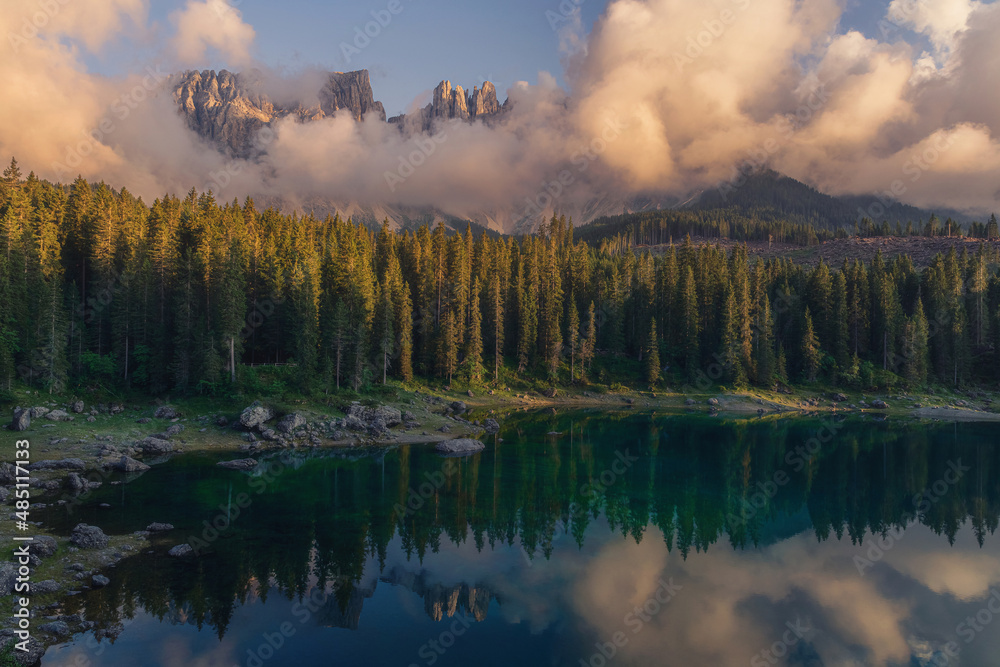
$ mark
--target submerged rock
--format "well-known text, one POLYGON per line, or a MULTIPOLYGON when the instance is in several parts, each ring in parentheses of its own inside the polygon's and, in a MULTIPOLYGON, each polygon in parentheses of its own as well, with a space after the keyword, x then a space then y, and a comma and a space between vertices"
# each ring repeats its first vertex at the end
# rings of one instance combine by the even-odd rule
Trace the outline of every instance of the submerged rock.
POLYGON ((178 545, 172 548, 168 551, 168 555, 172 557, 183 557, 191 555, 195 552, 190 545, 185 543, 185 544, 178 545))
POLYGON ((105 465, 110 468, 117 471, 127 473, 140 472, 145 471, 150 469, 150 466, 128 456, 124 455, 118 460, 105 465))
POLYGON ((437 452, 449 455, 469 455, 485 450, 485 445, 478 440, 467 438, 460 438, 439 442, 435 447, 437 452))
POLYGON ((217 465, 221 467, 234 470, 247 471, 251 470, 257 467, 258 463, 255 459, 249 458, 242 459, 220 462, 217 465))

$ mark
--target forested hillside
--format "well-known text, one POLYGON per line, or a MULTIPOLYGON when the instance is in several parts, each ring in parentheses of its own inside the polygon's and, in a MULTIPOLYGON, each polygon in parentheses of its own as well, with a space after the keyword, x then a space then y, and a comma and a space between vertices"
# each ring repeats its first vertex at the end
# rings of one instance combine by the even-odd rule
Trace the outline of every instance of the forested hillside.
POLYGON ((80 180, 65 188, 22 176, 13 162, 0 186, 0 380, 8 390, 16 381, 51 391, 96 386, 160 393, 224 392, 235 382, 249 391, 260 391, 257 364, 294 365, 284 380, 289 389, 310 393, 365 388, 390 380, 435 379, 485 385, 526 380, 556 384, 584 381, 676 387, 714 380, 730 386, 823 380, 864 388, 901 385, 995 383, 1000 376, 1000 282, 995 251, 937 256, 926 270, 918 272, 907 258, 804 269, 785 259, 750 262, 743 246, 729 252, 680 242, 659 256, 597 248, 574 238, 574 228, 555 217, 538 234, 515 240, 424 228, 414 232, 375 231, 335 217, 320 220, 255 208, 253 201, 222 203, 192 190, 186 197, 165 196, 148 205, 126 192, 80 180))

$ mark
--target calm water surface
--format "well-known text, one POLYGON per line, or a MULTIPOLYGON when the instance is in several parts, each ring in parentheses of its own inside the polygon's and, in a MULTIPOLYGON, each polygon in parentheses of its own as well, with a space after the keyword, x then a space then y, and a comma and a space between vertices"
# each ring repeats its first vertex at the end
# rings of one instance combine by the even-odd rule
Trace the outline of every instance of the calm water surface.
POLYGON ((73 516, 49 514, 48 521, 67 534, 79 520, 102 526, 107 533, 129 533, 156 521, 173 523, 177 529, 156 539, 152 551, 125 560, 109 572, 111 586, 69 598, 66 613, 79 613, 118 639, 79 635, 71 643, 48 650, 44 666, 172 667, 542 665, 947 665, 1000 665, 1000 551, 994 534, 1000 513, 1000 428, 987 424, 922 425, 854 420, 723 421, 693 416, 573 412, 515 417, 474 458, 444 459, 424 445, 369 452, 287 452, 265 459, 251 475, 217 468, 218 456, 181 455, 125 484, 99 488, 73 516), (183 541, 199 544, 201 555, 182 561, 165 556, 168 548, 183 541))

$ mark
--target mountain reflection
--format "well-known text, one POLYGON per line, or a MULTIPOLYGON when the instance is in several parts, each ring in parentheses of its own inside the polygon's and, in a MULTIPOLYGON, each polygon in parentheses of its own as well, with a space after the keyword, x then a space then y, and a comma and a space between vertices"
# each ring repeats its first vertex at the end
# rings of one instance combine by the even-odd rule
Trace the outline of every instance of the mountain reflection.
POLYGON ((266 602, 269 594, 306 602, 317 590, 326 593, 314 616, 316 624, 357 630, 364 606, 379 586, 399 586, 422 597, 425 614, 436 621, 459 614, 483 621, 493 600, 503 605, 502 595, 481 581, 443 583, 420 566, 446 544, 473 546, 478 553, 516 548, 523 568, 550 557, 557 542, 571 540, 583 550, 589 527, 606 524, 626 542, 640 543, 651 534, 685 561, 695 562, 710 549, 741 552, 774 545, 810 530, 816 541, 849 540, 863 556, 872 536, 888 536, 917 522, 951 544, 962 526, 970 526, 981 547, 1000 519, 1000 452, 989 424, 929 425, 805 419, 711 421, 695 416, 571 414, 512 417, 483 453, 467 459, 443 459, 424 447, 400 447, 365 456, 328 450, 281 452, 249 476, 219 469, 209 457, 189 454, 125 486, 104 488, 83 511, 61 519, 66 530, 79 521, 96 522, 110 532, 129 532, 157 519, 178 526, 154 552, 122 561, 108 587, 69 599, 67 609, 110 628, 142 610, 166 621, 211 627, 222 639, 238 606, 266 602), (205 536, 206 527, 244 491, 253 500, 197 558, 181 561, 166 557, 164 546, 205 536), (390 543, 406 556, 387 565, 390 543), (94 508, 105 501, 116 505, 110 517, 94 508), (814 456, 802 448, 813 439, 814 456))

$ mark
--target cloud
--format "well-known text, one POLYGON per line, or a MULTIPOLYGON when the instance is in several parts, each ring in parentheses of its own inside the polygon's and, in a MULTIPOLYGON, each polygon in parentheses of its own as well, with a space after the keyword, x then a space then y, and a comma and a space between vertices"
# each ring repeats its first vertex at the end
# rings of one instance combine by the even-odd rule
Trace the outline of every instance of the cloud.
POLYGON ((189 0, 183 9, 172 14, 171 19, 176 26, 176 33, 171 44, 180 63, 197 67, 204 64, 207 51, 215 49, 231 67, 243 67, 252 61, 251 54, 256 33, 253 27, 243 21, 241 12, 227 0, 189 0))

